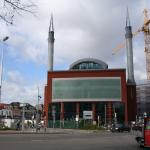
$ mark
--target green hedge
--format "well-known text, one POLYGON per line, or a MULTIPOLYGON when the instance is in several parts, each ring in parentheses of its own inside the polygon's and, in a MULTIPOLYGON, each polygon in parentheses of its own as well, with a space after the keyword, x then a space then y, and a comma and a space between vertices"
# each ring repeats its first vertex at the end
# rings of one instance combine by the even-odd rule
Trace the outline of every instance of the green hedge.
POLYGON ((97 125, 87 124, 85 124, 84 126, 79 129, 88 130, 106 130, 104 128, 100 126, 99 128, 97 125))

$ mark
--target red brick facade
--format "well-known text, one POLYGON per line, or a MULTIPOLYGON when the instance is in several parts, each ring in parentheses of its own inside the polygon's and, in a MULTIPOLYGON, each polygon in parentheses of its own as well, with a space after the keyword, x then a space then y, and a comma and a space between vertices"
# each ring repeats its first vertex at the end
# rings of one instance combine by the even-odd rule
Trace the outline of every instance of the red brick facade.
MULTIPOLYGON (((52 79, 55 78, 65 78, 82 77, 120 77, 121 79, 121 99, 125 106, 125 121, 127 124, 128 120, 128 114, 127 98, 127 94, 126 77, 126 73, 125 69, 110 69, 106 70, 90 70, 92 71, 87 70, 81 71, 82 70, 74 71, 58 71, 48 72, 47 85, 45 87, 44 107, 45 112, 46 116, 46 124, 48 120, 48 107, 52 102, 52 79)), ((92 105, 93 115, 93 120, 95 117, 95 108, 94 101, 92 105)), ((112 116, 112 108, 108 110, 107 110, 110 117, 112 116)), ((61 117, 63 117, 63 104, 61 104, 61 117)), ((79 107, 77 102, 76 106, 78 106, 76 112, 79 113, 79 107)), ((109 109, 112 106, 110 101, 109 103, 108 101, 109 109)))
POLYGON ((133 85, 127 84, 127 100, 128 114, 128 121, 135 121, 136 119, 137 110, 136 97, 136 86, 134 83, 133 85))

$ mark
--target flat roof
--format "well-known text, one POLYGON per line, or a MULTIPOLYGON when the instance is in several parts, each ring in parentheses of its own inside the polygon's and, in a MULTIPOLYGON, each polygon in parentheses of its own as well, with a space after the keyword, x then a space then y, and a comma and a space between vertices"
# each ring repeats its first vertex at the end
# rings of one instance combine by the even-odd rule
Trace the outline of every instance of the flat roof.
POLYGON ((53 71, 54 73, 59 72, 100 72, 107 71, 105 72, 114 71, 124 71, 127 69, 123 68, 113 68, 115 69, 111 68, 113 69, 102 69, 100 70, 96 69, 82 70, 75 69, 71 70, 59 70, 49 71, 47 71, 52 73, 53 71))

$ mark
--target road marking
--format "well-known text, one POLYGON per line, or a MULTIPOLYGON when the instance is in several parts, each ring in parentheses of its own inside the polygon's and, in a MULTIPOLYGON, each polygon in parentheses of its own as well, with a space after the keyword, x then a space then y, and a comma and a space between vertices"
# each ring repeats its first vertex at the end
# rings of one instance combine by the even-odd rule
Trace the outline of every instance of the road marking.
POLYGON ((41 139, 37 140, 30 140, 34 142, 40 142, 47 141, 49 140, 44 140, 41 139))

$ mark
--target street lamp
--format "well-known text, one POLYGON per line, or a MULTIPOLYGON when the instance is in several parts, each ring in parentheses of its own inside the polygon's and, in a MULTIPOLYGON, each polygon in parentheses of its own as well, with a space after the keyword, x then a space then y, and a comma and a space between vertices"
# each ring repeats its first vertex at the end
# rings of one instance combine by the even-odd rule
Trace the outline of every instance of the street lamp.
POLYGON ((22 104, 22 131, 24 131, 24 127, 25 119, 25 109, 26 103, 19 103, 22 104))
POLYGON ((38 125, 40 120, 39 107, 39 102, 42 97, 39 95, 39 86, 38 89, 38 94, 37 101, 38 99, 37 104, 36 117, 36 133, 38 130, 38 125))
MULTIPOLYGON (((2 45, 1 56, 1 62, 0 67, 1 65, 0 70, 1 68, 0 77, 0 102, 1 104, 1 99, 2 91, 1 93, 2 89, 2 85, 3 71, 3 58, 4 54, 2 53, 4 53, 4 49, 2 45)), ((3 38, 2 42, 4 42, 8 40, 10 38, 7 36, 4 38, 3 38)))

